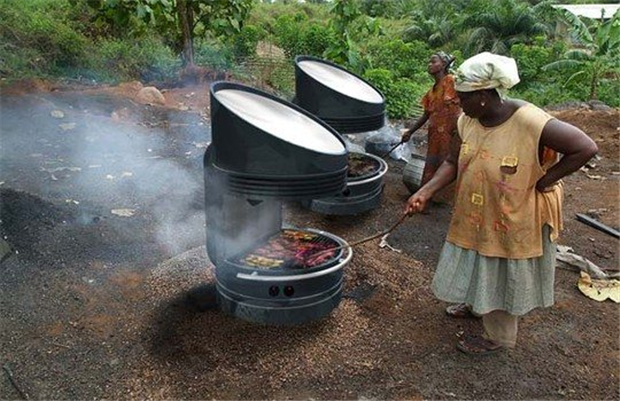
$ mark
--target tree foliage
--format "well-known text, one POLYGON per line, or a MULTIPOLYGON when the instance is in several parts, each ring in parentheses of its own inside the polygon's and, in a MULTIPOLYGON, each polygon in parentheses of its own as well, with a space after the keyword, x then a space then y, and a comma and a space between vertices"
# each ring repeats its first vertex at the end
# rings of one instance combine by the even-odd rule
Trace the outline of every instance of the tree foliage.
MULTIPOLYGON (((236 80, 252 77, 246 58, 256 56, 257 43, 274 59, 264 83, 274 90, 293 87, 290 58, 298 54, 308 54, 329 59, 369 79, 384 91, 391 118, 406 117, 411 107, 433 83, 427 72, 428 57, 440 49, 457 55, 457 66, 465 58, 485 49, 516 58, 522 80, 513 93, 540 105, 596 97, 610 105, 619 106, 620 74, 618 70, 619 17, 608 23, 581 18, 565 13, 561 18, 571 30, 557 29, 558 13, 551 5, 552 0, 450 0, 322 0, 300 3, 296 0, 130 0, 0 0, 0 75, 7 78, 31 76, 61 76, 113 81, 129 79, 154 80, 176 79, 181 67, 181 53, 186 64, 196 63, 214 70, 234 71, 236 80), (283 50, 289 60, 278 60, 283 50)), ((580 3, 584 0, 569 0, 563 2, 580 3)), ((198 74, 205 70, 194 68, 198 74)))
POLYGON ((147 23, 155 25, 163 32, 174 38, 174 43, 176 48, 183 51, 185 62, 190 65, 194 64, 193 51, 193 39, 197 36, 203 37, 207 34, 218 36, 229 35, 239 32, 243 22, 251 9, 252 0, 88 0, 89 4, 98 10, 100 17, 107 20, 120 27, 129 25, 132 17, 147 23))
POLYGON ((405 118, 411 114, 412 110, 427 89, 420 84, 408 78, 394 76, 392 72, 386 69, 378 68, 380 69, 370 69, 365 72, 364 77, 366 79, 374 85, 383 93, 386 98, 387 113, 390 118, 405 118))
POLYGON ((404 31, 405 38, 416 40, 422 40, 428 42, 431 47, 440 47, 454 39, 458 31, 458 23, 444 15, 440 16, 433 15, 428 18, 421 14, 414 16, 415 22, 404 31))
POLYGON ((608 21, 602 23, 594 21, 592 26, 588 27, 582 20, 566 10, 559 11, 566 22, 570 25, 572 36, 578 47, 572 48, 565 52, 561 59, 550 63, 543 67, 545 71, 570 70, 575 72, 567 79, 566 84, 580 78, 586 80, 589 84, 590 91, 589 95, 590 99, 596 99, 600 81, 611 77, 617 80, 620 76, 618 69, 618 62, 620 55, 620 10, 608 21))
POLYGON ((292 15, 283 15, 277 18, 276 22, 273 29, 277 45, 281 47, 287 56, 292 59, 297 55, 311 55, 321 57, 326 50, 334 40, 334 34, 332 30, 324 24, 315 21, 310 22, 305 14, 299 14, 292 15))
POLYGON ((494 3, 494 6, 482 12, 469 14, 463 22, 463 26, 470 29, 465 49, 465 54, 472 55, 484 51, 488 51, 499 54, 508 55, 512 45, 516 43, 530 43, 533 38, 539 35, 547 35, 553 30, 550 26, 541 22, 537 14, 537 7, 531 7, 527 4, 513 0, 506 0, 501 2, 494 3))
POLYGON ((325 51, 324 56, 333 61, 339 64, 347 66, 359 73, 362 73, 367 63, 360 51, 359 45, 355 42, 353 26, 354 22, 361 18, 362 22, 357 26, 359 30, 369 33, 375 33, 379 32, 380 28, 376 20, 363 14, 357 0, 335 0, 331 8, 333 16, 330 22, 330 26, 333 31, 335 36, 333 41, 329 47, 325 51))

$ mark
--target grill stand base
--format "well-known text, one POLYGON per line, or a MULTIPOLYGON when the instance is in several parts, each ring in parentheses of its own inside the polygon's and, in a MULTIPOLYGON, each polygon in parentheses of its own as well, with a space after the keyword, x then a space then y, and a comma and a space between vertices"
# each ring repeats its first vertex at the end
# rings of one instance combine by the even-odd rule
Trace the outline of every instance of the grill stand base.
POLYGON ((377 208, 381 203, 383 189, 383 185, 374 191, 360 196, 343 196, 310 200, 301 202, 302 206, 307 208, 315 212, 328 215, 354 215, 363 213, 377 208))
POLYGON ((267 325, 286 326, 300 325, 326 317, 338 306, 342 298, 342 280, 335 287, 323 293, 316 296, 319 299, 311 303, 300 303, 300 300, 292 300, 291 305, 283 305, 279 303, 274 303, 270 305, 266 302, 259 300, 248 298, 236 293, 228 291, 218 283, 217 288, 217 300, 220 310, 225 313, 240 319, 255 323, 267 325))

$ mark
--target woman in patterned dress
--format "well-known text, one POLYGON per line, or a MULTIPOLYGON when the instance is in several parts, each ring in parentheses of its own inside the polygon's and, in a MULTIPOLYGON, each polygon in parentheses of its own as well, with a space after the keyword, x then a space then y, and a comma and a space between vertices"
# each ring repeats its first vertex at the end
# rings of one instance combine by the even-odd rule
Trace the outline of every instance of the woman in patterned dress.
POLYGON ((454 57, 441 51, 431 56, 428 66, 428 72, 433 76, 435 83, 431 89, 424 95, 421 102, 424 109, 424 114, 414 122, 402 137, 403 143, 409 141, 413 133, 421 127, 428 121, 428 142, 426 160, 421 183, 422 186, 431 179, 448 154, 452 135, 456 130, 456 121, 461 112, 458 97, 454 88, 454 77, 449 73, 449 69, 454 61, 454 57))
POLYGON ((432 285, 433 292, 439 299, 459 304, 448 307, 446 311, 452 317, 482 317, 483 336, 469 334, 462 337, 456 347, 463 352, 480 355, 516 346, 518 318, 535 308, 552 306, 554 299, 555 242, 562 227, 562 210, 563 186, 560 180, 585 164, 598 150, 594 141, 578 128, 558 120, 532 104, 503 96, 505 91, 519 82, 516 61, 510 58, 489 53, 482 53, 465 61, 457 71, 455 85, 464 114, 459 118, 450 154, 430 181, 409 198, 404 212, 408 214, 421 212, 437 191, 456 180, 455 205, 446 240, 440 256, 432 285))

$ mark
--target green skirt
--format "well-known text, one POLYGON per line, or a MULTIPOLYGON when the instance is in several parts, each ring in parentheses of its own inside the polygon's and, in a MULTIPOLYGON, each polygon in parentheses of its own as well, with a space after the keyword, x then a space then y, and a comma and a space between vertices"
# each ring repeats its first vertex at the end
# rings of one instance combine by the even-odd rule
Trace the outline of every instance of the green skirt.
POLYGON ((543 256, 526 259, 510 259, 482 256, 477 251, 462 248, 448 242, 444 244, 432 284, 432 289, 437 298, 449 302, 470 304, 476 314, 485 314, 494 310, 502 310, 514 315, 523 315, 537 307, 553 306, 556 244, 549 239, 550 227, 546 225, 543 229, 543 256))

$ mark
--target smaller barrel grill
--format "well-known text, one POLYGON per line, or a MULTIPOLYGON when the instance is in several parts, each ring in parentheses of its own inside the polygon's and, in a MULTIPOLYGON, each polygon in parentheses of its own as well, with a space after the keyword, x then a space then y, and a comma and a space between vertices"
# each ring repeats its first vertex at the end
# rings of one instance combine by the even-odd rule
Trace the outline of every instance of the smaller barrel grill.
POLYGON ((385 101, 384 97, 378 89, 357 75, 331 62, 310 56, 297 56, 295 59, 296 101, 298 105, 321 119, 340 133, 357 133, 370 131, 378 129, 384 125, 386 116, 385 101))
MULTIPOLYGON (((315 115, 339 132, 352 134, 371 131, 383 127, 386 118, 385 99, 380 91, 362 78, 331 62, 309 56, 296 56, 295 61, 296 95, 295 102, 304 109, 315 115)), ((382 159, 367 153, 350 153, 348 162, 349 168, 347 187, 335 197, 317 198, 302 202, 307 207, 320 213, 335 215, 352 215, 372 210, 380 205, 383 186, 383 177, 388 171, 387 163, 382 159)))
POLYGON ((335 196, 328 197, 309 200, 300 202, 305 206, 319 213, 331 215, 353 215, 369 211, 374 209, 380 205, 383 188, 383 176, 387 173, 388 169, 387 163, 382 159, 374 155, 366 153, 362 153, 350 152, 348 162, 349 167, 347 177, 347 184, 346 188, 335 196))
POLYGON ((218 82, 211 86, 212 143, 207 150, 204 158, 207 225, 207 249, 209 258, 215 266, 218 303, 223 311, 243 319, 264 324, 288 325, 303 323, 326 316, 339 304, 342 292, 342 269, 353 255, 344 240, 332 234, 314 229, 282 226, 282 201, 291 200, 299 201, 338 194, 346 187, 347 167, 347 152, 344 141, 336 131, 301 108, 253 88, 228 82, 218 82))

